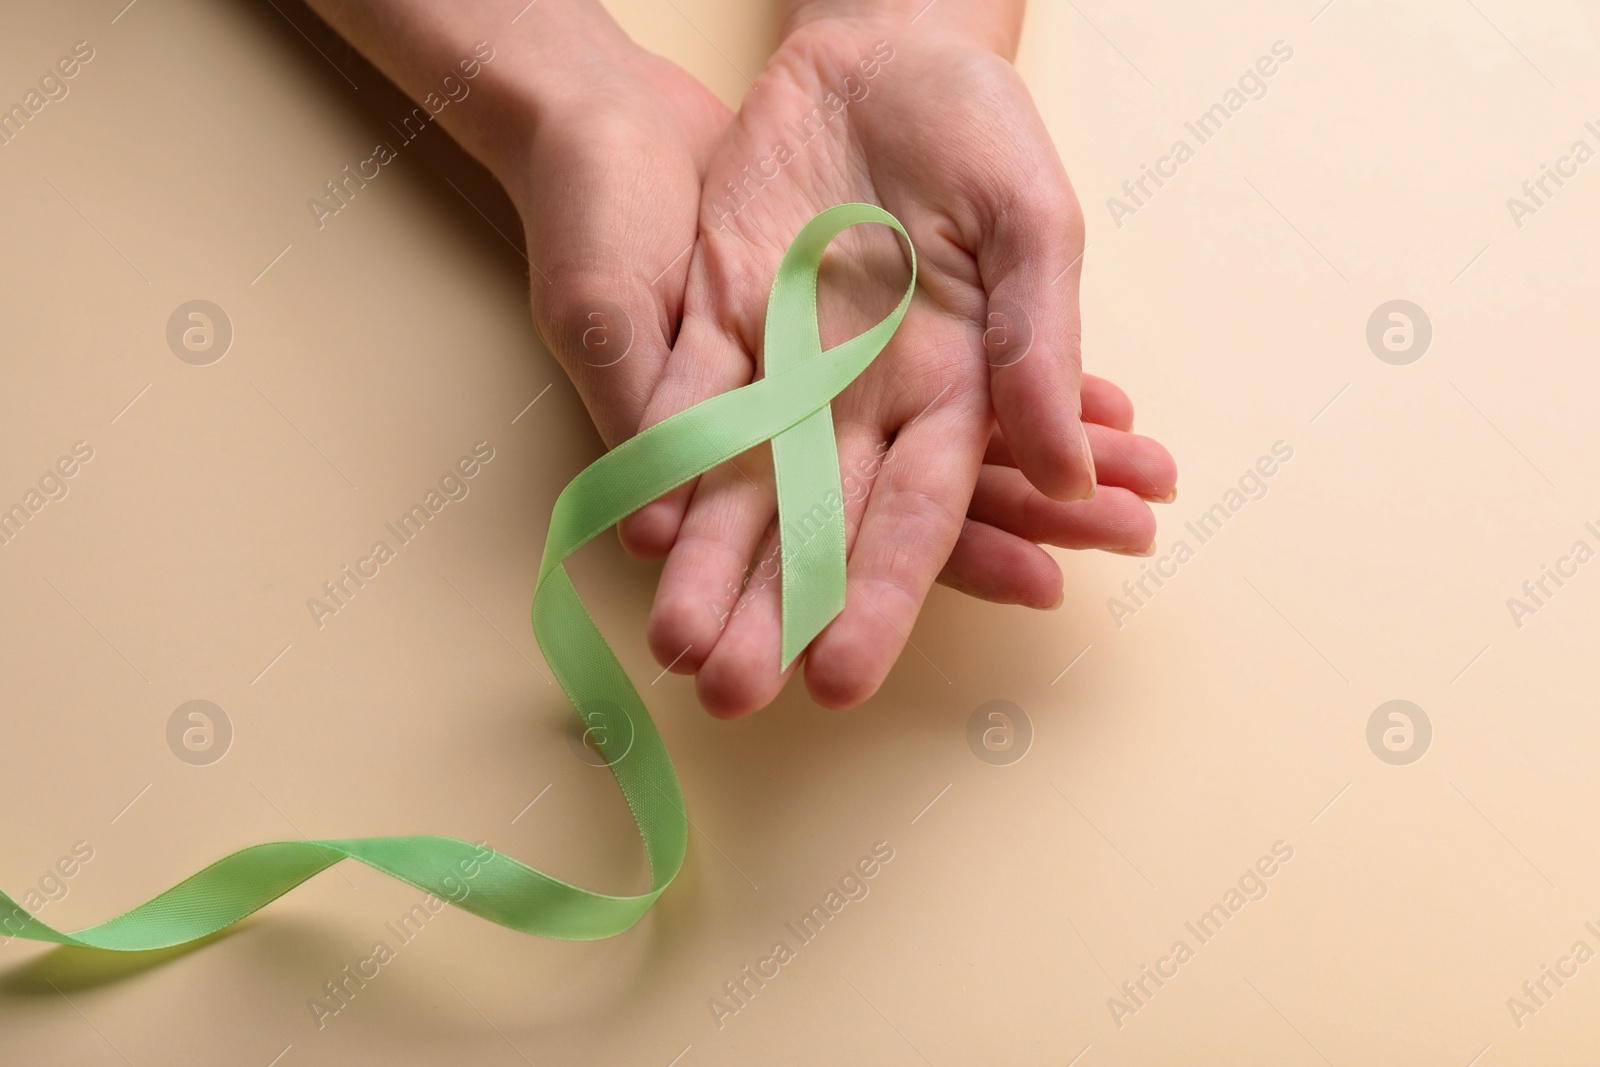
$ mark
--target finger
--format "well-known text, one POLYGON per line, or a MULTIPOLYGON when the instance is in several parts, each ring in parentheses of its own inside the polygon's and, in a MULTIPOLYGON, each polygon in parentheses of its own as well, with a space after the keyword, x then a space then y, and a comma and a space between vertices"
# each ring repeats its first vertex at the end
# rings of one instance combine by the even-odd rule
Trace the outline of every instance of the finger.
POLYGON ((776 509, 776 500, 770 477, 770 450, 762 448, 729 461, 701 477, 664 565, 647 626, 647 642, 659 664, 680 674, 697 672, 711 654, 728 619, 738 603, 754 555, 776 509))
MULTIPOLYGON (((758 557, 759 562, 697 677, 697 693, 706 709, 720 718, 734 718, 756 711, 775 699, 793 670, 780 671, 782 644, 782 577, 778 575, 779 538, 775 529, 769 533, 758 557)), ((871 488, 883 469, 897 461, 876 427, 840 421, 837 432, 841 474, 841 498, 847 545, 851 544, 864 512, 871 488)))
POLYGON ((1176 498, 1177 468, 1171 454, 1158 441, 1139 435, 1131 434, 1090 423, 1086 425, 1093 450, 1100 485, 1126 488, 1147 500, 1169 503, 1176 498))
POLYGON ((547 282, 535 274, 529 286, 534 324, 541 338, 573 383, 606 447, 613 447, 637 431, 651 392, 668 361, 669 346, 663 329, 667 313, 652 287, 630 266, 599 260, 578 265, 561 275, 558 283, 547 282))
MULTIPOLYGON (((751 380, 753 363, 740 344, 711 320, 696 316, 686 318, 663 375, 646 407, 639 429, 645 429, 710 397, 743 386, 751 380)), ((626 551, 640 559, 660 559, 670 550, 677 536, 697 482, 692 480, 642 508, 618 524, 618 535, 626 551)))
MULTIPOLYGON (((1083 375, 1083 422, 1094 422, 1126 433, 1133 429, 1133 404, 1124 391, 1103 378, 1097 378, 1091 373, 1083 375)), ((989 451, 984 458, 984 462, 996 462, 1010 468, 1016 466, 1016 459, 1005 445, 1005 437, 997 425, 989 441, 989 451)), ((1099 463, 1099 455, 1093 461, 1099 463)))
POLYGON ((893 462, 885 462, 872 488, 849 558, 846 606, 813 643, 806 658, 805 679, 814 700, 826 707, 840 709, 855 706, 876 692, 905 645, 927 593, 957 541, 972 492, 982 447, 983 420, 966 404, 950 403, 936 408, 898 433, 892 446, 893 462))
MULTIPOLYGON (((1094 423, 1126 432, 1131 431, 1133 422, 1133 407, 1131 401, 1119 387, 1105 379, 1085 373, 1081 393, 1083 408, 1082 418, 1085 423, 1094 423)), ((995 427, 985 462, 1002 464, 1015 467, 1017 464, 1009 449, 1005 447, 1003 434, 995 427)))
POLYGON ((1042 609, 1058 607, 1063 599, 1063 579, 1059 564, 1037 545, 998 528, 969 518, 965 521, 955 546, 937 580, 940 584, 979 599, 999 604, 1013 604, 1042 609))
POLYGON ((1070 549, 1099 549, 1130 555, 1147 555, 1154 544, 1156 520, 1147 503, 1126 489, 1108 486, 1088 501, 1060 502, 1046 498, 1017 470, 1009 467, 985 465, 980 472, 967 516, 1036 544, 1048 544, 1070 549))
POLYGON ((696 679, 696 693, 703 707, 713 716, 725 719, 739 718, 766 706, 775 699, 797 667, 799 658, 786 669, 781 668, 781 579, 777 563, 780 551, 778 532, 774 526, 762 543, 757 566, 696 679))
MULTIPOLYGON (((1177 474, 1175 462, 1168 451, 1153 439, 1112 429, 1093 423, 1085 423, 1091 441, 1099 485, 1127 488, 1147 500, 1168 503, 1175 499, 1177 474)), ((991 435, 984 459, 986 464, 1015 468, 1017 464, 1003 435, 996 429, 991 435)))
POLYGON ((1081 421, 1081 373, 1078 287, 1084 241, 1082 216, 1065 175, 1055 163, 1055 173, 1044 176, 1039 196, 1015 201, 996 215, 979 249, 979 268, 989 295, 986 313, 985 351, 990 363, 991 392, 996 417, 1018 466, 1045 495, 1060 501, 1085 499, 1093 493, 1096 480, 1092 450, 1081 421))
POLYGON ((1000 429, 996 426, 992 429, 989 441, 986 448, 983 462, 987 465, 995 465, 1016 468, 1017 463, 1008 446, 1000 429))
POLYGON ((1134 408, 1131 400, 1123 390, 1108 380, 1089 373, 1083 373, 1081 389, 1082 417, 1084 421, 1127 432, 1133 430, 1134 408))

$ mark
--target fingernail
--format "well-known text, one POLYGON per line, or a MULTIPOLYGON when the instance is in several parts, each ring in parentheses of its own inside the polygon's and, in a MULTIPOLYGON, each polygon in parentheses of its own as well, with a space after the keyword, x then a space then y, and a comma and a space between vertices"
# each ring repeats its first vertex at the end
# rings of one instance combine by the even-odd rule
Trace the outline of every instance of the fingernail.
POLYGON ((1092 499, 1095 493, 1095 488, 1097 481, 1097 474, 1093 456, 1092 447, 1085 426, 1080 417, 1078 424, 1082 444, 1084 460, 1087 465, 1090 485, 1089 491, 1083 499, 1092 499))
POLYGON ((1114 553, 1139 558, 1147 558, 1153 556, 1156 552, 1156 546, 1153 541, 1152 544, 1143 550, 1121 549, 1114 549, 1108 550, 1114 553))
POLYGON ((1169 493, 1158 501, 1165 504, 1170 504, 1176 500, 1178 493, 1177 489, 1175 488, 1169 493))
POLYGON ((1065 592, 1063 591, 1056 601, 1045 609, 1052 611, 1060 609, 1063 605, 1065 600, 1065 592))

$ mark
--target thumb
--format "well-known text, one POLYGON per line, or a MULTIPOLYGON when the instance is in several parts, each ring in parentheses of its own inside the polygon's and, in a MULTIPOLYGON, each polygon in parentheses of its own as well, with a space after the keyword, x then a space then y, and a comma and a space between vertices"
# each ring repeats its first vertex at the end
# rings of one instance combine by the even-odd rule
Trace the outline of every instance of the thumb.
POLYGON ((1092 497, 1096 478, 1090 445, 1082 424, 1079 283, 1084 247, 1083 217, 1064 173, 1056 181, 1044 183, 1055 190, 1012 199, 1007 209, 998 213, 979 249, 979 266, 988 295, 983 348, 989 364, 991 397, 999 425, 1021 471, 1042 494, 1062 502, 1092 497))
POLYGON ((631 268, 599 263, 565 267, 552 281, 533 273, 529 293, 536 330, 574 385, 607 449, 638 432, 653 388, 664 369, 669 352, 667 311, 651 285, 631 268))

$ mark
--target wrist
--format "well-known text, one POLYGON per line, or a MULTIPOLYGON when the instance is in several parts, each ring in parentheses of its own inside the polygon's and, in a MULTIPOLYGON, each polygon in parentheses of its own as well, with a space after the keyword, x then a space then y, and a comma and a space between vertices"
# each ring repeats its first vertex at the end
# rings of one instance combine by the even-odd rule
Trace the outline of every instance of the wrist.
POLYGON ((786 38, 797 30, 821 24, 845 27, 856 36, 874 35, 892 42, 909 34, 936 33, 953 34, 1011 60, 1015 58, 1025 4, 1024 0, 984 0, 960 4, 931 2, 927 0, 784 0, 780 34, 786 38))
POLYGON ((632 62, 638 50, 597 0, 539 0, 520 9, 489 0, 309 0, 311 6, 493 173, 508 186, 525 159, 538 124, 571 96, 603 79, 604 70, 632 62))
MULTIPOLYGON (((641 52, 596 0, 555 3, 542 0, 515 23, 479 37, 494 51, 493 61, 483 64, 477 87, 481 94, 478 107, 461 107, 448 127, 454 137, 514 195, 523 186, 524 171, 540 129, 553 117, 582 109, 582 98, 616 82, 619 73, 640 62, 641 52)), ((459 32, 454 35, 457 48, 472 49, 459 32)))

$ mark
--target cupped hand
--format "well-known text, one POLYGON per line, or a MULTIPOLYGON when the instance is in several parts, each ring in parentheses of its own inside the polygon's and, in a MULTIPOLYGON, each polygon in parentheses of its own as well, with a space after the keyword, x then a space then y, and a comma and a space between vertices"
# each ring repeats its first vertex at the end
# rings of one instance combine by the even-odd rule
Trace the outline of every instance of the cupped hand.
MULTIPOLYGON (((902 326, 878 359, 832 404, 845 490, 849 580, 845 610, 813 642, 804 658, 806 685, 819 704, 842 709, 874 693, 900 653, 934 579, 995 599, 1046 606, 1060 600, 1060 570, 1036 542, 1142 553, 1152 542, 1155 521, 1144 501, 1170 498, 1177 476, 1170 457, 1156 442, 1130 434, 1131 404, 1113 385, 1080 375, 1077 300, 1084 226, 1069 182, 1022 82, 1008 62, 957 33, 824 18, 795 29, 774 56, 706 165, 697 244, 688 271, 681 330, 643 417, 644 426, 758 376, 767 288, 789 240, 815 212, 847 200, 878 203, 902 220, 919 252, 919 287, 902 326), (1028 332, 1026 346, 984 340, 998 316, 1008 329, 1028 332)), ((775 580, 775 498, 769 454, 763 448, 740 457, 641 511, 623 526, 624 542, 644 556, 670 549, 648 629, 653 653, 677 672, 696 672, 700 701, 717 716, 736 716, 766 705, 781 690, 779 581, 775 580)), ((882 317, 905 284, 904 253, 887 229, 860 226, 837 239, 823 268, 823 344, 835 344, 882 317)))

